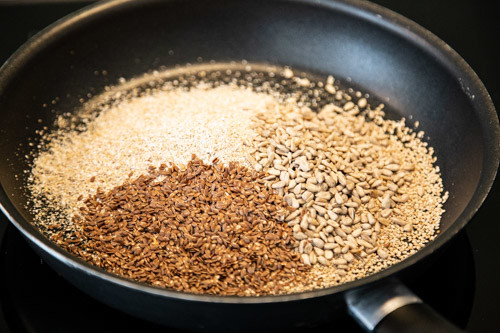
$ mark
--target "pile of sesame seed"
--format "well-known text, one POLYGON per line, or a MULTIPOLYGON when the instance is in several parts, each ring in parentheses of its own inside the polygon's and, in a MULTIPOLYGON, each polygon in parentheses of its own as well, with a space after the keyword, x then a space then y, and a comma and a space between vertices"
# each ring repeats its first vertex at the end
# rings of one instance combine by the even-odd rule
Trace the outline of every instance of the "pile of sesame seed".
MULTIPOLYGON (((241 70, 232 65, 226 70, 198 70, 180 79, 148 78, 146 89, 132 88, 125 92, 114 86, 104 98, 88 101, 76 115, 58 117, 56 124, 57 129, 44 135, 34 158, 28 185, 31 199, 28 204, 35 218, 35 223, 47 236, 60 245, 79 243, 76 221, 82 219, 82 200, 110 191, 130 181, 131 177, 148 173, 149 168, 164 164, 184 168, 194 153, 206 164, 216 158, 226 165, 232 162, 255 169, 271 191, 282 197, 290 210, 284 222, 294 235, 290 250, 299 253, 303 264, 310 265, 307 282, 299 279, 291 285, 263 293, 278 294, 324 288, 367 276, 402 260, 419 250, 439 233, 439 223, 446 197, 433 151, 422 139, 423 132, 416 133, 401 120, 386 120, 383 104, 371 105, 371 99, 359 92, 341 89, 331 75, 324 81, 295 75, 289 68, 270 71, 255 71, 246 64, 241 70)), ((173 287, 168 282, 161 286, 173 287)))

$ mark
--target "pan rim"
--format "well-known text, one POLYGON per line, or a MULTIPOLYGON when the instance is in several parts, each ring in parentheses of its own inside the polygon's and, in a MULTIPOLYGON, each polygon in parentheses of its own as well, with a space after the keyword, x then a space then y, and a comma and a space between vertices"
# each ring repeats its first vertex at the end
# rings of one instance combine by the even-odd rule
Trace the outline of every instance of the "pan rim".
MULTIPOLYGON (((430 255, 456 235, 468 222, 481 206, 493 184, 499 163, 500 153, 500 128, 495 108, 485 87, 471 67, 447 44, 429 31, 407 18, 381 6, 363 0, 275 0, 279 2, 289 2, 339 11, 381 27, 408 40, 436 56, 440 62, 455 74, 460 72, 460 76, 477 95, 470 100, 475 108, 485 114, 480 121, 485 133, 485 150, 491 154, 485 154, 479 184, 467 206, 448 229, 412 256, 379 272, 357 280, 328 288, 284 295, 262 296, 224 296, 188 293, 151 286, 120 277, 94 266, 68 253, 44 237, 40 237, 40 232, 17 211, 1 185, 0 192, 0 209, 23 235, 44 252, 59 261, 81 272, 120 286, 156 296, 187 301, 215 303, 245 304, 287 302, 342 293, 350 289, 370 284, 399 272, 430 255)), ((31 57, 41 49, 47 47, 69 29, 106 15, 113 11, 144 3, 159 2, 156 0, 111 0, 90 5, 59 20, 44 29, 19 48, 4 64, 0 69, 0 92, 31 57)))

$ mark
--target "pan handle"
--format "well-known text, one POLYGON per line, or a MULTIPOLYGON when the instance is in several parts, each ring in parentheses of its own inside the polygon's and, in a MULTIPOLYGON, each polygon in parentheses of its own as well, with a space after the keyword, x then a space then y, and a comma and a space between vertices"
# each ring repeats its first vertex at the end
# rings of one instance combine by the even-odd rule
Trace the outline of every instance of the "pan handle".
POLYGON ((393 278, 388 280, 381 281, 371 285, 346 292, 345 297, 350 314, 356 319, 367 332, 390 333, 395 333, 406 332, 410 333, 425 332, 436 332, 453 333, 464 332, 449 322, 427 305, 398 280, 393 278))

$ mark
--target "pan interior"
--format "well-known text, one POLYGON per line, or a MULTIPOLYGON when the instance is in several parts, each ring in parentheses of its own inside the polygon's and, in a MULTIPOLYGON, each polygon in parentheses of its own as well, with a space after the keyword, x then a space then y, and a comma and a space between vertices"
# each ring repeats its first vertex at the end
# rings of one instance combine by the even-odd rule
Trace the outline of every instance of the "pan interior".
POLYGON ((446 231, 463 212, 478 187, 485 151, 479 110, 474 109, 472 93, 464 93, 467 82, 458 78, 443 59, 423 47, 415 36, 397 33, 372 19, 363 18, 340 6, 334 11, 297 2, 263 1, 229 3, 217 0, 209 2, 198 1, 195 6, 189 1, 126 3, 61 29, 55 28, 43 36, 40 43, 24 50, 24 64, 15 70, 15 75, 0 79, 0 109, 2 113, 0 152, 0 178, 2 186, 11 203, 26 221, 19 221, 27 226, 32 217, 25 207, 27 197, 24 188, 29 162, 25 157, 31 149, 29 138, 34 138, 35 131, 48 130, 58 115, 80 109, 81 102, 105 91, 105 87, 117 83, 120 78, 134 78, 155 69, 170 68, 201 60, 222 63, 246 61, 274 66, 290 66, 313 75, 325 76, 331 73, 347 86, 352 86, 370 94, 373 99, 384 103, 392 117, 418 120, 437 156, 437 163, 441 169, 445 188, 450 194, 441 223, 441 232, 446 231))

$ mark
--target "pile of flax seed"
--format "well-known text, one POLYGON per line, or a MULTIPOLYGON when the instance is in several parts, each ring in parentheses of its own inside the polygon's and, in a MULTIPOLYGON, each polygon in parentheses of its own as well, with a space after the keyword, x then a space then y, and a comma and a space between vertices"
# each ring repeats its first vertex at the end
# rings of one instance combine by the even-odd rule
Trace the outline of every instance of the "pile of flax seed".
POLYGON ((57 122, 61 127, 46 135, 33 160, 28 187, 31 194, 29 205, 38 227, 52 240, 72 253, 115 274, 157 286, 198 293, 249 295, 281 294, 334 286, 375 273, 412 255, 437 235, 446 197, 433 149, 422 140, 423 132, 416 132, 405 124, 405 120, 386 120, 383 104, 372 106, 367 95, 339 88, 332 76, 323 81, 297 76, 289 68, 267 73, 253 71, 246 63, 243 69, 201 70, 187 79, 159 80, 156 88, 124 93, 112 90, 102 104, 86 104, 77 118, 78 124, 61 116, 57 122), (174 197, 179 209, 168 210, 174 197), (258 215, 260 204, 268 214, 258 215), (202 174, 204 186, 195 182, 202 174), (270 200, 266 204, 259 193, 270 200))

